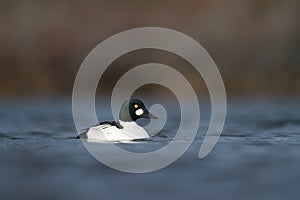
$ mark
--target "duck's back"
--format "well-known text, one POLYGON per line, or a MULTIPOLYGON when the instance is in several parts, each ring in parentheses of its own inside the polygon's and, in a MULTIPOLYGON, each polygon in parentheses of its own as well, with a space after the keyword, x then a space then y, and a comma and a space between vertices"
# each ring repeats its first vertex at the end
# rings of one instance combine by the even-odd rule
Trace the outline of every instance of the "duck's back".
POLYGON ((100 126, 91 127, 86 134, 88 139, 100 141, 115 141, 126 140, 130 140, 130 139, 127 135, 123 133, 122 129, 117 128, 116 126, 106 125, 98 125, 100 126))

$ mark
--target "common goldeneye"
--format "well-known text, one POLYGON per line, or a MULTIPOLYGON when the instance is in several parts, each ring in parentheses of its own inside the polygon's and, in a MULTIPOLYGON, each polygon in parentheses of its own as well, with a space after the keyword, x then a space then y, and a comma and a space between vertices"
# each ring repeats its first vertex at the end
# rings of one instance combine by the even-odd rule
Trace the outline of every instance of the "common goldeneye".
POLYGON ((157 119, 157 117, 150 113, 146 108, 144 104, 141 100, 137 99, 131 99, 124 102, 121 107, 119 114, 119 121, 115 122, 116 121, 105 121, 91 127, 77 137, 79 139, 85 139, 101 141, 105 142, 128 141, 139 139, 145 139, 150 137, 144 128, 140 126, 135 121, 141 118, 157 119))

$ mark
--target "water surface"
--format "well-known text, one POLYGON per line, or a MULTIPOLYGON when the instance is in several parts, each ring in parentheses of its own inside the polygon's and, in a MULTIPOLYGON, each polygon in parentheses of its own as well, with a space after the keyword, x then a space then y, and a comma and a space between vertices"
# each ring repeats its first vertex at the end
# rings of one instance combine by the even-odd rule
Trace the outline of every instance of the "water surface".
MULTIPOLYGON (((197 156, 203 137, 209 121, 209 104, 203 103, 201 107, 201 121, 198 135, 190 149, 178 160, 168 167, 153 173, 143 174, 127 174, 110 169, 93 158, 87 151, 80 140, 73 139, 76 135, 72 115, 70 99, 50 99, 2 101, 0 105, 0 161, 0 199, 95 199, 108 198, 141 199, 264 199, 296 199, 300 194, 299 188, 300 180, 300 115, 298 101, 283 99, 279 100, 265 99, 235 99, 229 100, 227 120, 221 138, 212 152, 204 160, 199 160, 197 156)), ((121 148, 130 149, 134 151, 146 151, 159 148, 168 143, 174 135, 178 126, 178 118, 171 116, 163 131, 158 135, 151 139, 138 144, 121 144, 121 148)))

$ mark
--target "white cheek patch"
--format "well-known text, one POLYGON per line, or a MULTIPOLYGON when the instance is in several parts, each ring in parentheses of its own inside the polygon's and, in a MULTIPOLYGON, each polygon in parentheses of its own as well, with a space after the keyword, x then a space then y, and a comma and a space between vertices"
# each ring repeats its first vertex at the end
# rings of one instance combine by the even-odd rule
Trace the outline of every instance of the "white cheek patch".
POLYGON ((139 109, 135 111, 135 114, 138 116, 142 115, 144 113, 143 109, 139 109))

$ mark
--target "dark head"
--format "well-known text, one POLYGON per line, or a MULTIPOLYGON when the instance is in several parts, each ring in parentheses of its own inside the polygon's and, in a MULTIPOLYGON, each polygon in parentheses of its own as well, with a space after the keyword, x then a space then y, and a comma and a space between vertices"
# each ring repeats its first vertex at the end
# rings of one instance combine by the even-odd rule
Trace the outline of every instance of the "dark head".
POLYGON ((122 121, 135 121, 140 118, 146 118, 157 119, 157 117, 150 113, 147 109, 142 101, 138 99, 131 99, 126 101, 122 104, 122 106, 119 115, 119 119, 122 121))

